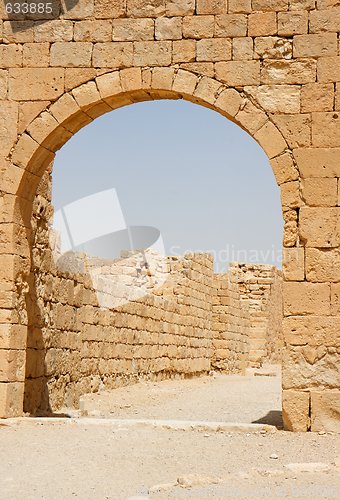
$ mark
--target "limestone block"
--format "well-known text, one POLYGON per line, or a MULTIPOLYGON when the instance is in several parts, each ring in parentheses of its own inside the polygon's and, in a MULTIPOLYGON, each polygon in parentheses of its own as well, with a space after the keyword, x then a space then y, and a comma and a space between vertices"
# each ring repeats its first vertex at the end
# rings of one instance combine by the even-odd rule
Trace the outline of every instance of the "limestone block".
POLYGON ((89 67, 91 64, 91 60, 93 47, 92 43, 88 42, 57 42, 52 44, 51 48, 50 59, 51 66, 70 67, 89 67))
POLYGON ((308 146, 310 146, 311 126, 311 118, 309 114, 286 114, 282 115, 276 114, 271 118, 281 132, 290 147, 293 148, 308 146))
POLYGON ((166 0, 166 15, 170 17, 173 16, 183 16, 192 15, 195 11, 195 0, 166 0))
POLYGON ((262 85, 254 87, 245 87, 246 92, 253 96, 257 102, 261 105, 264 110, 271 113, 299 113, 300 109, 300 87, 289 85, 262 85))
POLYGON ((262 36, 268 36, 277 34, 277 17, 275 12, 258 12, 249 15, 248 20, 248 35, 253 37, 262 36))
POLYGON ((0 349, 0 382, 21 382, 25 380, 25 366, 26 352, 23 350, 17 350, 9 349, 11 350, 0 349))
POLYGON ((215 18, 215 30, 214 34, 218 37, 242 37, 247 35, 247 16, 242 14, 226 14, 222 15, 217 15, 215 18))
POLYGON ((197 76, 187 71, 179 70, 176 75, 173 84, 173 90, 177 92, 182 93, 189 95, 193 94, 197 84, 198 80, 197 76))
POLYGON ((324 111, 330 111, 333 109, 334 97, 334 89, 333 84, 328 84, 310 83, 302 86, 301 91, 301 112, 324 111))
POLYGON ((290 0, 289 2, 289 6, 290 10, 310 10, 315 8, 316 0, 290 0))
POLYGON ((237 122, 250 133, 253 134, 258 130, 267 122, 268 118, 264 111, 254 105, 251 101, 247 101, 235 117, 237 122))
POLYGON ((340 56, 334 57, 322 57, 318 59, 317 66, 317 72, 318 82, 322 83, 323 82, 340 82, 340 56))
POLYGON ((273 169, 275 176, 276 180, 279 185, 285 182, 294 181, 299 178, 299 172, 294 164, 292 156, 288 153, 285 153, 276 157, 271 160, 271 165, 273 169))
POLYGON ((180 40, 182 37, 182 17, 173 17, 171 18, 160 18, 156 19, 155 24, 155 36, 156 40, 180 40))
POLYGON ((340 148, 308 148, 304 149, 294 149, 293 154, 296 160, 302 178, 336 177, 340 177, 340 148))
POLYGON ((65 91, 69 91, 78 86, 88 81, 93 79, 97 76, 96 74, 96 70, 92 68, 65 68, 65 91))
POLYGON ((179 40, 173 42, 172 53, 172 63, 186 62, 190 62, 195 61, 196 57, 196 42, 193 40, 179 40))
POLYGON ((270 159, 278 155, 283 152, 287 148, 287 144, 282 135, 276 127, 272 122, 267 122, 262 128, 258 130, 254 136, 255 140, 261 145, 266 153, 270 159))
POLYGON ((154 68, 152 72, 152 88, 154 89, 171 90, 174 78, 174 70, 171 68, 161 67, 163 68, 154 68))
POLYGON ((298 34, 304 34, 308 32, 308 12, 304 11, 295 11, 291 12, 278 12, 278 34, 282 36, 292 36, 298 34))
POLYGON ((0 70, 0 99, 5 99, 7 95, 8 83, 8 71, 2 70, 0 70))
POLYGON ((302 84, 315 82, 316 78, 316 61, 309 59, 303 59, 299 60, 285 61, 287 60, 264 61, 261 73, 261 82, 267 84, 302 84))
POLYGON ((50 60, 50 48, 49 43, 45 42, 41 43, 35 43, 28 43, 24 44, 23 49, 23 62, 24 66, 33 67, 48 67, 50 60))
POLYGON ((328 249, 306 248, 306 280, 313 282, 340 282, 340 249, 328 249))
POLYGON ((120 76, 122 88, 125 92, 136 90, 140 90, 142 87, 141 71, 140 68, 129 68, 120 71, 120 76))
POLYGON ((252 0, 252 6, 253 10, 266 11, 284 11, 288 10, 288 0, 252 0))
POLYGON ((325 315, 330 314, 330 285, 326 283, 289 282, 285 282, 283 285, 284 309, 284 314, 288 316, 295 315, 325 315))
POLYGON ((23 412, 23 406, 24 384, 23 382, 14 382, 10 383, 0 383, 0 418, 6 418, 17 417, 22 416, 23 412))
POLYGON ((16 140, 18 131, 18 103, 9 101, 2 101, 0 108, 0 153, 1 157, 7 157, 11 150, 16 140))
POLYGON ((28 132, 33 139, 47 149, 54 151, 58 150, 64 143, 72 137, 72 133, 63 128, 51 114, 47 112, 44 112, 38 117, 30 124, 28 128, 28 132))
POLYGON ((339 316, 340 314, 340 284, 338 283, 332 283, 331 286, 331 314, 339 316))
POLYGON ((101 43, 95 44, 93 52, 93 65, 96 67, 107 67, 113 69, 117 69, 125 67, 133 66, 133 42, 113 42, 109 43, 106 43, 101 43))
POLYGON ((293 43, 293 49, 294 57, 298 58, 307 57, 335 56, 337 55, 337 33, 327 33, 325 34, 320 34, 298 35, 294 36, 293 43))
POLYGON ((291 40, 281 37, 274 36, 264 37, 255 37, 255 50, 254 59, 291 59, 293 54, 293 49, 291 40))
POLYGON ((335 112, 322 112, 318 113, 314 112, 312 116, 312 142, 313 146, 318 147, 335 147, 340 146, 340 115, 335 112), (327 130, 327 133, 324 132, 327 130))
MULTIPOLYGON (((34 42, 62 42, 71 41, 73 37, 73 22, 64 20, 52 20, 47 23, 41 23, 43 24, 36 23, 34 26, 34 42)), ((33 41, 32 39, 27 41, 33 41)))
POLYGON ((315 347, 321 346, 332 347, 340 347, 340 320, 339 316, 291 316, 283 319, 283 332, 286 343, 290 345, 300 345, 302 346, 308 344, 315 347))
POLYGON ((257 61, 230 61, 226 62, 217 62, 215 66, 216 72, 216 77, 220 80, 226 83, 231 86, 240 86, 255 85, 259 84, 260 80, 260 63, 257 61))
POLYGON ((308 178, 303 180, 302 185, 302 195, 304 200, 307 205, 312 206, 322 206, 331 207, 337 205, 337 179, 324 177, 324 178, 316 178, 308 178))
POLYGON ((192 38, 196 39, 207 38, 212 38, 214 34, 214 16, 208 15, 203 16, 187 17, 183 17, 183 38, 192 38))
POLYGON ((165 41, 159 41, 157 42, 138 42, 134 43, 134 58, 133 56, 134 65, 141 66, 169 66, 171 63, 171 42, 165 41))
POLYGON ((194 93, 194 96, 210 104, 214 104, 215 101, 218 96, 219 91, 221 88, 221 84, 214 79, 206 77, 203 77, 198 83, 194 93))
POLYGON ((322 10, 323 9, 331 9, 334 7, 338 7, 338 0, 317 0, 317 5, 318 9, 322 10))
POLYGON ((340 390, 328 391, 329 390, 321 391, 312 391, 311 392, 311 431, 318 432, 322 431, 340 433, 340 390))
POLYGON ((10 44, 8 45, 0 45, 0 68, 21 67, 23 63, 22 46, 14 44, 10 44))
POLYGON ((232 58, 235 60, 249 60, 253 59, 253 39, 250 37, 241 37, 239 38, 235 37, 232 42, 233 46, 232 53, 232 58))
POLYGON ((113 19, 113 41, 137 41, 154 40, 154 19, 113 19))
POLYGON ((215 14, 213 15, 220 14, 226 12, 227 4, 228 3, 224 0, 197 0, 196 3, 196 13, 200 15, 205 14, 215 14))
POLYGON ((299 208, 303 204, 300 193, 300 181, 290 181, 292 182, 287 182, 280 185, 281 191, 281 201, 283 206, 291 208, 299 208))
POLYGON ((236 90, 232 89, 226 89, 220 93, 214 105, 215 109, 225 115, 233 117, 237 114, 241 107, 243 100, 241 96, 236 90))
POLYGON ((22 325, 0 324, 0 343, 1 349, 10 350, 25 350, 26 348, 27 329, 26 326, 22 325))
POLYGON ((251 13, 252 11, 251 0, 228 0, 228 12, 233 13, 251 13))
POLYGON ((6 40, 11 43, 18 43, 33 42, 34 30, 34 25, 33 21, 4 21, 3 26, 3 35, 6 40))
POLYGON ((327 208, 305 207, 300 208, 300 237, 307 247, 319 247, 323 248, 330 247, 337 247, 340 242, 340 221, 339 217, 340 213, 340 208, 327 208))
POLYGON ((104 20, 86 20, 75 23, 74 30, 74 41, 79 42, 106 42, 112 40, 112 22, 104 20))
POLYGON ((304 264, 304 248, 283 248, 283 276, 286 281, 304 281, 305 277, 304 264))
POLYGON ((12 68, 9 73, 9 97, 14 100, 34 100, 38 101, 45 100, 55 100, 64 92, 64 70, 61 68, 39 68, 35 69, 27 68, 12 68))
MULTIPOLYGON (((149 1, 141 0, 127 0, 127 13, 128 17, 153 18, 151 17, 157 18, 166 15, 166 0, 147 0, 149 1)), ((175 13, 171 15, 176 15, 175 13)))
POLYGON ((115 19, 120 17, 124 17, 126 14, 126 0, 95 0, 94 11, 94 15, 96 19, 115 19))
POLYGON ((70 19, 74 20, 81 19, 85 19, 93 16, 94 12, 94 0, 78 0, 78 2, 73 2, 73 4, 69 5, 67 11, 66 8, 62 17, 66 19, 70 19))
POLYGON ((289 390, 284 390, 282 397, 282 416, 285 430, 297 432, 306 432, 309 428, 310 424, 309 413, 309 409, 310 393, 308 392, 289 390))
POLYGON ((317 10, 310 12, 309 17, 310 33, 331 32, 337 32, 340 24, 340 11, 337 9, 335 9, 330 12, 329 11, 317 10))
POLYGON ((206 39, 197 41, 197 61, 209 61, 213 62, 218 61, 226 61, 231 59, 231 48, 232 50, 231 40, 227 38, 219 38, 217 39, 206 39))

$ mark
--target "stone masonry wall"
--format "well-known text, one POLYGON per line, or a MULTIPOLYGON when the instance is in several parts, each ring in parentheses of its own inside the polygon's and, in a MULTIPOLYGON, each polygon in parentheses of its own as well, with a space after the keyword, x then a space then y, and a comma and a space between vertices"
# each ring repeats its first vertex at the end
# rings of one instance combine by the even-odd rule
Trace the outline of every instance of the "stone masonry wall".
POLYGON ((258 366, 265 361, 276 362, 281 362, 282 358, 283 339, 282 328, 283 313, 282 308, 282 276, 275 266, 258 265, 238 263, 233 263, 230 267, 230 271, 238 285, 242 303, 247 306, 249 313, 249 361, 252 366, 258 366))
POLYGON ((80 395, 104 388, 109 389, 145 378, 157 380, 174 376, 187 377, 206 373, 213 369, 229 373, 244 373, 248 361, 250 320, 248 304, 242 300, 237 273, 214 274, 212 257, 206 254, 188 254, 182 257, 161 257, 157 255, 126 252, 124 258, 111 261, 88 257, 84 254, 70 252, 62 257, 58 251, 58 241, 48 222, 52 216, 50 168, 43 177, 35 199, 32 223, 34 242, 28 311, 28 343, 25 384, 25 412, 46 414, 66 406, 77 406, 80 395))

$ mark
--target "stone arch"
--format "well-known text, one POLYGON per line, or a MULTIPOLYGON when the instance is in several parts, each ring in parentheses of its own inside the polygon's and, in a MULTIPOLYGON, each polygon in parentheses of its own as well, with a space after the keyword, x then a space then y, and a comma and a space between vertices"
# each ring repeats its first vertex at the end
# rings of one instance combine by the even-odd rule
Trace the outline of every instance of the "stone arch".
MULTIPOLYGON (((210 108, 236 123, 257 141, 265 151, 271 163, 278 184, 283 184, 291 172, 291 165, 287 158, 291 161, 292 155, 283 136, 264 109, 247 93, 228 86, 214 78, 200 76, 193 72, 174 68, 155 67, 151 69, 130 68, 106 73, 77 87, 66 93, 45 109, 29 124, 16 143, 10 157, 11 166, 17 173, 13 187, 15 191, 15 203, 13 217, 17 216, 21 220, 26 232, 20 231, 21 239, 20 260, 17 265, 21 268, 16 278, 17 287, 26 282, 32 257, 32 247, 30 229, 30 220, 33 201, 37 187, 45 170, 53 161, 55 153, 75 134, 82 128, 101 115, 123 106, 146 100, 171 99, 184 99, 210 108)), ((17 406, 14 410, 19 414, 23 396, 18 387, 17 406)), ((20 291, 20 299, 23 303, 27 288, 20 291)), ((12 236, 14 240, 17 227, 14 227, 12 236)), ((21 325, 22 335, 25 327, 21 325)), ((24 359, 20 363, 24 367, 24 359)))

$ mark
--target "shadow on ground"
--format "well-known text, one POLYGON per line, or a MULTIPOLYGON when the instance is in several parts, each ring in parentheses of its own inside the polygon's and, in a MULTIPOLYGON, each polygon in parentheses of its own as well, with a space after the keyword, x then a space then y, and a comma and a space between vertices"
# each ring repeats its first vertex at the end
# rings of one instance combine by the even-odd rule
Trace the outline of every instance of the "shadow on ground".
POLYGON ((282 411, 273 410, 268 412, 265 416, 259 419, 252 421, 252 423, 265 424, 272 425, 278 428, 279 429, 283 429, 282 411))

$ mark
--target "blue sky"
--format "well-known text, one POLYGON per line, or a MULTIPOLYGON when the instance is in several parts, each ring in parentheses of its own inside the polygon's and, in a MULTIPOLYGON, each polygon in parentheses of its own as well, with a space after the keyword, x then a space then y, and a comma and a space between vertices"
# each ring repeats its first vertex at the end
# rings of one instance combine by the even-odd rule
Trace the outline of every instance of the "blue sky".
MULTIPOLYGON (((259 145, 242 129, 216 112, 185 101, 153 101, 127 106, 102 116, 76 134, 57 154, 53 174, 53 202, 56 209, 78 199, 109 188, 116 189, 126 222, 130 225, 152 226, 160 229, 167 254, 181 254, 187 251, 212 251, 216 257, 216 268, 222 272, 230 260, 277 263, 280 256, 283 226, 279 191, 267 157, 259 145)), ((79 217, 79 224, 86 228, 86 221, 79 217)))

